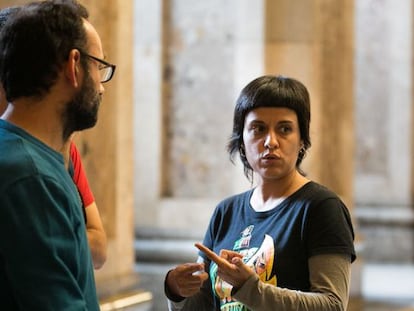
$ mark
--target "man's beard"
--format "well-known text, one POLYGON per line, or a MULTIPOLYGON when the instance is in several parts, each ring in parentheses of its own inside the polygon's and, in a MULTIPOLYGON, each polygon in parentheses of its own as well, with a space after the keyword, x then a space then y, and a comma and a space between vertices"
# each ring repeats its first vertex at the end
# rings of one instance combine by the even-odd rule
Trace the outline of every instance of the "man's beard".
POLYGON ((97 123, 98 112, 101 100, 101 96, 95 89, 93 80, 88 72, 84 78, 82 87, 74 97, 67 104, 63 116, 63 122, 64 126, 63 131, 63 138, 65 142, 73 132, 82 130, 93 127, 97 123))

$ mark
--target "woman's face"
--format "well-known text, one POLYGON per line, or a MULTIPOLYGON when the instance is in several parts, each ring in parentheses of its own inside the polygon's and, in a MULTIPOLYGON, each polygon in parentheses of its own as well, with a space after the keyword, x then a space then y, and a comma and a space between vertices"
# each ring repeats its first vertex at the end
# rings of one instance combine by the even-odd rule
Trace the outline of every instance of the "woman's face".
POLYGON ((302 146, 302 142, 296 113, 292 110, 287 108, 261 107, 250 111, 246 116, 244 125, 243 136, 244 147, 247 160, 253 170, 259 177, 263 181, 280 180, 296 171, 296 163, 299 152, 302 146))

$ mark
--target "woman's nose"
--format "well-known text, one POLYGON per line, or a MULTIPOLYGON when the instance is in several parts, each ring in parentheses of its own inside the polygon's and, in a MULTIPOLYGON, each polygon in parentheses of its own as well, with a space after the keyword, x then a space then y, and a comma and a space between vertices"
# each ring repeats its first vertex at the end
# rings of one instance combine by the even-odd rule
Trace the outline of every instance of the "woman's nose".
POLYGON ((272 132, 269 132, 266 137, 265 142, 265 147, 271 149, 273 149, 279 147, 279 145, 276 133, 272 132))

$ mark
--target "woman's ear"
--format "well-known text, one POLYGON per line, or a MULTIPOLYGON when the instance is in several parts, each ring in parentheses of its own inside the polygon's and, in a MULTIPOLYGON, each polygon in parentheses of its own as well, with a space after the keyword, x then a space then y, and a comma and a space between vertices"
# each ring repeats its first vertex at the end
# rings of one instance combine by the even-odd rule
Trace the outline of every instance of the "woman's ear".
POLYGON ((240 156, 244 158, 246 157, 245 152, 245 148, 244 143, 242 143, 239 148, 239 152, 240 156))
POLYGON ((80 84, 81 69, 81 65, 80 61, 81 55, 78 49, 72 49, 69 54, 67 64, 66 62, 65 69, 65 73, 66 77, 71 85, 75 88, 78 88, 80 84))

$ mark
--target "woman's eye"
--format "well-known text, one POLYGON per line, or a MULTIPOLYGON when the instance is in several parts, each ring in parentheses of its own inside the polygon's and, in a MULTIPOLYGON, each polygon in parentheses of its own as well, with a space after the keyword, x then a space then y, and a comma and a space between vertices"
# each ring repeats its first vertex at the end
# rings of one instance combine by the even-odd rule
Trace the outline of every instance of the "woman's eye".
POLYGON ((284 134, 290 133, 292 130, 293 129, 289 126, 281 126, 280 128, 280 132, 284 134))
POLYGON ((256 134, 262 133, 265 129, 265 127, 260 125, 256 125, 252 126, 252 131, 256 134))

